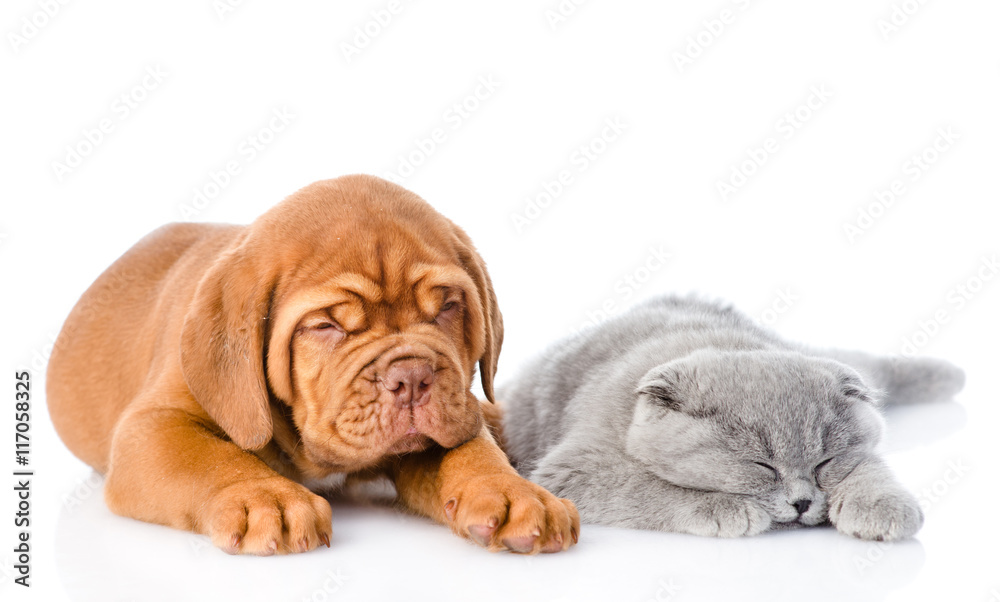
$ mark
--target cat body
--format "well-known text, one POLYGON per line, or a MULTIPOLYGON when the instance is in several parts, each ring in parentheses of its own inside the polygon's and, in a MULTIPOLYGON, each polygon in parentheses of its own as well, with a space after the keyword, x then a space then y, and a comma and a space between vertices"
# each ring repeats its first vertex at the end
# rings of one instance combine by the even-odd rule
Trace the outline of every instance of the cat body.
POLYGON ((918 402, 949 398, 964 386, 964 373, 947 362, 923 358, 878 357, 857 352, 816 350, 786 342, 731 308, 691 298, 666 297, 651 300, 618 317, 555 345, 500 393, 505 409, 503 430, 507 452, 521 473, 558 495, 575 501, 584 522, 716 536, 752 535, 771 529, 832 523, 840 531, 863 539, 892 540, 913 535, 924 520, 916 498, 899 484, 875 451, 884 427, 877 406, 880 396, 889 402, 918 402))

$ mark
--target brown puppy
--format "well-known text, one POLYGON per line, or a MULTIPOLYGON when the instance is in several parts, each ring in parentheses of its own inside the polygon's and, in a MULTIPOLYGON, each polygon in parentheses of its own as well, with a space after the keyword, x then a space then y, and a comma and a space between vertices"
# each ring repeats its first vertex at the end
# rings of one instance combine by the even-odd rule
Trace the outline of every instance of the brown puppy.
POLYGON ((48 369, 47 395, 51 416, 62 439, 77 456, 106 475, 105 500, 117 514, 207 534, 217 546, 230 553, 269 554, 307 551, 330 541, 331 510, 327 500, 311 492, 342 482, 347 475, 388 474, 404 504, 488 548, 528 553, 566 550, 577 538, 580 522, 574 505, 517 476, 485 426, 481 406, 469 390, 478 361, 485 395, 493 402, 493 379, 502 339, 502 320, 485 267, 465 233, 412 193, 386 181, 366 176, 350 176, 308 185, 248 226, 171 224, 149 234, 102 274, 72 310, 56 343, 48 369))

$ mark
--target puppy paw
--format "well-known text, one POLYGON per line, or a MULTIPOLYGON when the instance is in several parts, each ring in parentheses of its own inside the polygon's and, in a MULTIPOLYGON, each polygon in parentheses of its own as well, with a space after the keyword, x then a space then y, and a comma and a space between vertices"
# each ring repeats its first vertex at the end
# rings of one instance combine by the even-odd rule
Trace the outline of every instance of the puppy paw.
POLYGON ((508 550, 517 553, 532 554, 564 551, 577 542, 580 526, 579 514, 574 504, 569 500, 558 498, 543 488, 517 475, 497 474, 479 476, 465 481, 451 491, 442 491, 445 516, 453 531, 492 551, 508 550))
POLYGON ((771 517, 761 506, 746 496, 721 493, 707 493, 682 527, 682 531, 702 536, 733 537, 756 535, 768 529, 771 524, 771 517))
POLYGON ((841 532, 861 539, 880 541, 892 541, 914 535, 923 524, 923 514, 915 497, 903 490, 893 492, 865 493, 849 492, 832 501, 829 513, 831 523, 841 532))
POLYGON ((298 484, 281 477, 253 479, 231 485, 219 491, 208 503, 208 513, 203 526, 215 545, 230 554, 248 554, 264 556, 310 551, 321 544, 330 545, 331 527, 331 506, 326 500, 298 484))

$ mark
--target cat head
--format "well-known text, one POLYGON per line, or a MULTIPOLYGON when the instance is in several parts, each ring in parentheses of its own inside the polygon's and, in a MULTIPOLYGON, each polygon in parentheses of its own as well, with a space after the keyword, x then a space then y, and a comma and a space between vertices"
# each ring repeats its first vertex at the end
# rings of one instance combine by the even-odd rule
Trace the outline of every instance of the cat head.
POLYGON ((752 496, 779 523, 813 525, 827 520, 829 489, 845 478, 866 455, 871 454, 882 435, 883 421, 875 407, 874 394, 852 368, 838 362, 792 352, 704 350, 649 370, 639 382, 637 403, 627 438, 627 451, 663 479, 680 487, 752 496))

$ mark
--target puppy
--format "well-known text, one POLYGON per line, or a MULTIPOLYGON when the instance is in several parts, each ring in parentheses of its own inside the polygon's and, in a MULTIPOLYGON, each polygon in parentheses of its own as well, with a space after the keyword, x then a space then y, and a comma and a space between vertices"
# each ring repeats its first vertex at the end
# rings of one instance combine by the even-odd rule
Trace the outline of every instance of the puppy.
POLYGON ((374 176, 351 176, 310 184, 248 225, 169 224, 145 237, 101 275, 72 310, 55 344, 48 369, 47 398, 56 431, 73 453, 106 476, 105 500, 116 514, 205 534, 225 552, 262 555, 304 552, 331 541, 331 507, 316 492, 353 476, 387 475, 393 482, 401 503, 489 549, 526 553, 563 551, 578 540, 579 520, 575 506, 516 475, 486 427, 480 403, 469 391, 478 362, 485 396, 493 403, 493 381, 503 334, 502 319, 485 266, 465 233, 414 194, 374 176))

